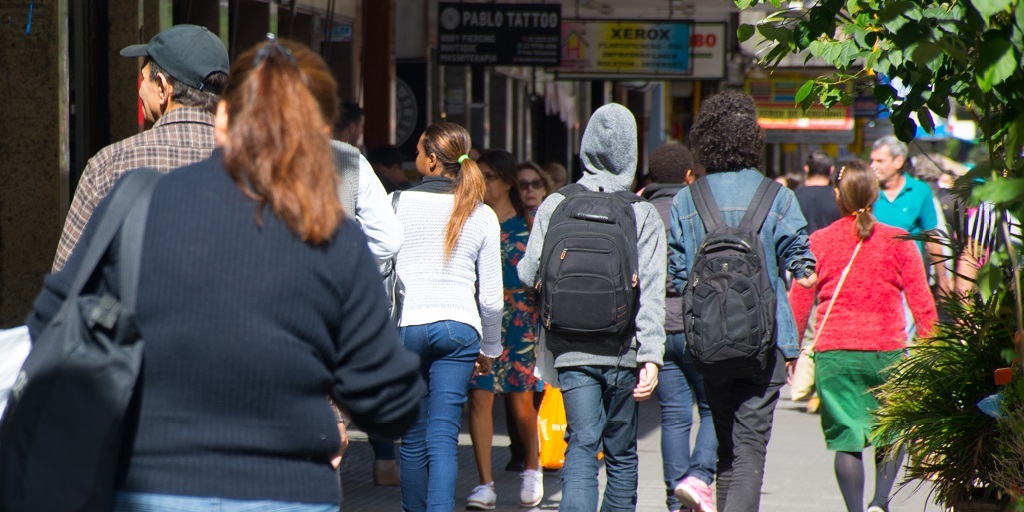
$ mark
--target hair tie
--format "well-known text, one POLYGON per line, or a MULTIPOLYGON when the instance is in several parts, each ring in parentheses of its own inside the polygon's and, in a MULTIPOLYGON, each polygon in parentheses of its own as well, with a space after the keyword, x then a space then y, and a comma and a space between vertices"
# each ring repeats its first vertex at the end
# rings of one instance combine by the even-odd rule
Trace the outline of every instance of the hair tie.
POLYGON ((869 211, 869 208, 865 207, 857 210, 853 213, 853 216, 856 217, 869 211))
POLYGON ((466 160, 470 158, 469 157, 468 154, 462 154, 458 159, 458 163, 461 164, 466 160))

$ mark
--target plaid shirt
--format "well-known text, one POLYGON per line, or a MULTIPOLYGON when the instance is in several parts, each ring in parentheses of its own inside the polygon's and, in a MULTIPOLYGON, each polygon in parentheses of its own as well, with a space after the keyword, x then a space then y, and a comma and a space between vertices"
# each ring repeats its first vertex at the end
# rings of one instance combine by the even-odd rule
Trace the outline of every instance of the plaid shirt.
POLYGON ((53 266, 53 273, 62 269, 76 245, 96 206, 111 190, 119 178, 131 170, 144 167, 155 168, 162 173, 203 160, 209 157, 215 147, 214 134, 214 116, 203 109, 191 107, 179 107, 168 112, 157 121, 151 129, 106 147, 96 154, 88 163, 81 177, 63 229, 53 266))

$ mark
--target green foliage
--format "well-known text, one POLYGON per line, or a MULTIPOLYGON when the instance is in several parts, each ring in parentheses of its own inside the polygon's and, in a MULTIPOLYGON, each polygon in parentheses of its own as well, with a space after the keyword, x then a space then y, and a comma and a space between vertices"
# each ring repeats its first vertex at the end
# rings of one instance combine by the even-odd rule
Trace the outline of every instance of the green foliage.
POLYGON ((944 301, 943 305, 956 320, 941 324, 937 335, 929 342, 911 348, 909 357, 902 361, 879 391, 883 405, 877 414, 879 422, 874 435, 894 442, 893 447, 907 446, 911 456, 907 469, 908 480, 935 475, 934 494, 939 502, 949 504, 961 503, 978 497, 997 498, 991 479, 996 466, 998 422, 978 409, 977 402, 997 391, 991 369, 1008 365, 1005 349, 1012 348, 1012 334, 1015 328, 1011 310, 1012 296, 1000 291, 987 301, 975 297, 956 301, 944 301))
POLYGON ((998 422, 998 434, 995 441, 995 467, 991 479, 999 487, 1008 491, 1017 501, 1018 507, 1024 506, 1024 376, 1018 373, 1013 381, 1002 389, 1002 411, 1005 417, 998 422))
MULTIPOLYGON (((756 25, 741 25, 737 31, 742 41, 761 35, 762 63, 772 68, 788 55, 802 52, 821 59, 838 70, 801 88, 796 101, 806 109, 816 102, 828 107, 838 104, 851 104, 854 92, 847 84, 860 83, 877 73, 901 82, 905 93, 901 98, 891 86, 874 83, 876 99, 891 110, 896 135, 907 142, 914 137, 918 124, 929 134, 935 131, 928 111, 947 118, 951 99, 976 114, 982 140, 988 147, 993 169, 1024 178, 1024 159, 1019 155, 1024 145, 1024 68, 1020 65, 1024 54, 1024 0, 821 0, 805 10, 790 9, 778 10, 756 25)), ((742 10, 765 2, 777 7, 777 1, 735 0, 742 10)))

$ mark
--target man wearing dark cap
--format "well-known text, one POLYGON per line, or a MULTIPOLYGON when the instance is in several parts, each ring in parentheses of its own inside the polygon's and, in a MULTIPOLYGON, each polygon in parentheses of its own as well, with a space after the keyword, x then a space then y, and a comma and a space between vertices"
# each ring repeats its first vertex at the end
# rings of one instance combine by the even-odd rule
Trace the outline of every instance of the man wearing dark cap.
POLYGON ((149 43, 129 46, 121 50, 120 55, 127 57, 143 57, 139 94, 146 119, 154 123, 151 129, 106 147, 91 158, 83 172, 64 226, 53 267, 54 273, 62 268, 71 254, 95 207, 109 192, 120 177, 133 169, 148 167, 164 172, 208 158, 214 149, 214 118, 216 106, 227 79, 229 60, 227 50, 219 38, 204 27, 192 25, 177 25, 154 36, 149 43))

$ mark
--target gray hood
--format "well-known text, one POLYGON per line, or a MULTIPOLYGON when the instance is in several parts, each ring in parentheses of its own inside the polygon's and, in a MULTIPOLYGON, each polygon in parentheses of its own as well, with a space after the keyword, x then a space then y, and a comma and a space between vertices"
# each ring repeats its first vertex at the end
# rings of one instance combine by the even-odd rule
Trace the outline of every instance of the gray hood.
POLYGON ((577 182, 590 190, 612 192, 629 190, 634 179, 637 162, 637 128, 634 116, 626 107, 616 103, 612 103, 603 106, 594 112, 588 123, 581 142, 580 153, 585 175, 577 182))

